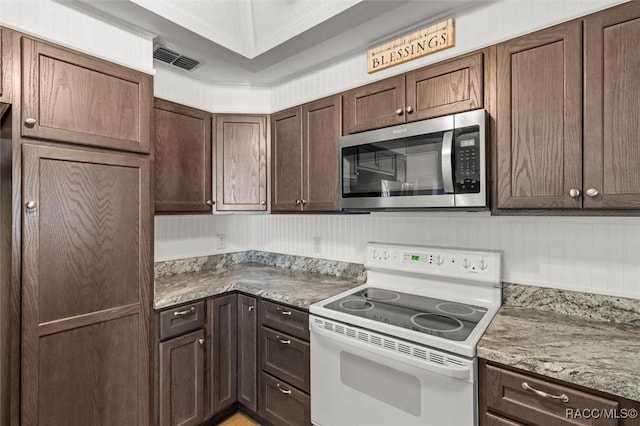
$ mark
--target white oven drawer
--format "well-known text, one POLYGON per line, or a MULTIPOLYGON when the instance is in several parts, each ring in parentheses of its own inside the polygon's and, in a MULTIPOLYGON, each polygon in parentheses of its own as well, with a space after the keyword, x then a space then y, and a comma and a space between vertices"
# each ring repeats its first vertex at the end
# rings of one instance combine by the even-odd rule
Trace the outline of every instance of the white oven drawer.
POLYGON ((476 361, 453 356, 358 328, 311 316, 311 413, 312 423, 318 426, 376 426, 400 425, 407 426, 474 426, 476 422, 476 361))

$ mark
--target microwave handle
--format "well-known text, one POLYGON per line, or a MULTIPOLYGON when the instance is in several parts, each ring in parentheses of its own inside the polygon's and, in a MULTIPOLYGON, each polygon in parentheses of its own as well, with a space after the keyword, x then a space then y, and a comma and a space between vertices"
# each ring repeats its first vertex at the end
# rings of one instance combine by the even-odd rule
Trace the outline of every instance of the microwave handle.
POLYGON ((453 174, 452 153, 453 145, 453 131, 446 131, 443 136, 443 142, 441 154, 442 171, 442 175, 444 190, 445 193, 454 193, 453 174))

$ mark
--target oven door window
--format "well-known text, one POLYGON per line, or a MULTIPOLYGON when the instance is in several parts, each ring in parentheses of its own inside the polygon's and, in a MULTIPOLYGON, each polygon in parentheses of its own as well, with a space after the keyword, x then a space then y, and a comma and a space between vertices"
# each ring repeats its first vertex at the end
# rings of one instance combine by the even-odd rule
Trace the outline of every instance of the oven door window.
POLYGON ((442 163, 443 153, 443 142, 446 131, 432 134, 342 148, 341 152, 342 164, 342 194, 344 198, 367 197, 385 197, 431 195, 444 194, 451 191, 445 191, 442 163))

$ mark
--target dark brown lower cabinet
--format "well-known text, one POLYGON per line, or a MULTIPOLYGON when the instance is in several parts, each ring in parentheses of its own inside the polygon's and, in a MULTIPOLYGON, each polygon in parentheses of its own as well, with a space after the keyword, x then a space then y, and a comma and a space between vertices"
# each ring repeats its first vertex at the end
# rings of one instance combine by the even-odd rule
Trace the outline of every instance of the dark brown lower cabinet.
POLYGON ((159 380, 159 426, 186 426, 199 425, 204 419, 204 346, 205 340, 203 329, 160 343, 159 362, 160 375, 159 380))
POLYGON ((310 399, 309 395, 270 375, 262 372, 260 383, 260 399, 261 403, 260 416, 274 425, 283 425, 298 426, 311 424, 310 415, 310 399))
POLYGON ((210 299, 208 303, 207 332, 208 350, 207 361, 208 403, 207 418, 212 417, 229 407, 237 401, 237 383, 236 379, 237 369, 237 294, 233 294, 210 299))
POLYGON ((259 346, 261 374, 259 380, 260 391, 258 409, 258 415, 274 425, 310 425, 310 353, 308 325, 309 317, 306 312, 273 302, 262 300, 260 304, 260 315, 261 321, 259 346))
POLYGON ((258 400, 257 389, 257 321, 258 317, 257 312, 257 301, 254 297, 238 294, 237 340, 238 349, 237 358, 238 366, 237 377, 237 392, 238 402, 256 413, 258 400))
POLYGON ((640 404, 620 397, 586 389, 578 386, 501 365, 480 360, 479 369, 479 426, 564 426, 575 425, 612 426, 639 426, 640 422, 638 418, 625 417, 623 413, 640 409, 640 404), (588 416, 592 413, 601 413, 597 418, 588 416))
POLYGON ((150 425, 149 385, 150 381, 151 246, 151 228, 150 159, 137 155, 62 147, 54 145, 23 143, 22 230, 22 292, 21 425, 150 425))

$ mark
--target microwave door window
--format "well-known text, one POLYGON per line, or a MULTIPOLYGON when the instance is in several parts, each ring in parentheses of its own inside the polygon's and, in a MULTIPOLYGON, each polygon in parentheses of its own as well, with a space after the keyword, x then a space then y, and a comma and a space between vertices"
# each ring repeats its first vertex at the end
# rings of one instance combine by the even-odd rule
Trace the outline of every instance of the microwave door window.
POLYGON ((342 148, 342 187, 343 197, 388 197, 443 194, 442 170, 441 157, 443 137, 443 132, 433 134, 342 148))

